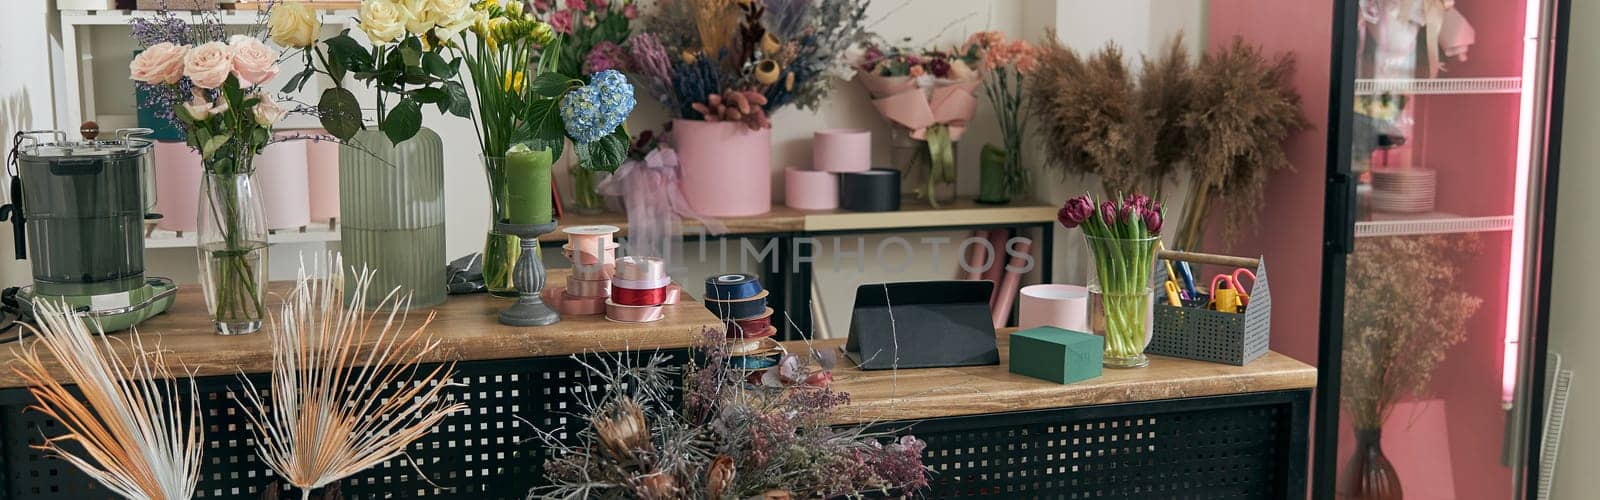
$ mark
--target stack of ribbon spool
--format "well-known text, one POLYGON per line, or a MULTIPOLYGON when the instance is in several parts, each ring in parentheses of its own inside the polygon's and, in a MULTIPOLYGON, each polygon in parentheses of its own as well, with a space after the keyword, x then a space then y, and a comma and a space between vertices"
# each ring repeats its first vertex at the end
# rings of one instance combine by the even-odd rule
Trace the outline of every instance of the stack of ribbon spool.
POLYGON ((650 322, 662 319, 664 313, 663 305, 676 302, 677 288, 673 287, 663 259, 653 257, 627 256, 617 260, 615 276, 611 282, 611 298, 605 302, 605 311, 607 319, 620 322, 650 322))
POLYGON ((766 305, 767 292, 755 276, 744 274, 725 274, 711 277, 706 280, 705 304, 708 309, 724 321, 729 344, 730 363, 734 369, 748 371, 762 370, 776 365, 783 352, 781 347, 774 338, 776 327, 772 324, 773 310, 766 305))
POLYGON ((573 265, 573 272, 568 278, 565 287, 548 287, 543 291, 545 302, 553 306, 563 316, 597 315, 606 312, 606 304, 611 294, 611 286, 617 263, 615 254, 618 244, 613 241, 613 235, 619 231, 617 226, 603 225, 569 227, 562 230, 568 237, 568 242, 563 248, 563 254, 573 265))

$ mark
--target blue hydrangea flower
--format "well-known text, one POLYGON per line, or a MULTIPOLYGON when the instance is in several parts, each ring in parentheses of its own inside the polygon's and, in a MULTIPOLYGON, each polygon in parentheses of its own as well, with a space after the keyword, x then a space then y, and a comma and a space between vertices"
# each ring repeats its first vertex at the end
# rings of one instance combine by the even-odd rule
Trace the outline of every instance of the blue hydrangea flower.
POLYGON ((632 86, 621 72, 614 70, 606 70, 592 75, 590 84, 579 87, 568 93, 561 103, 561 113, 568 136, 577 144, 587 144, 605 137, 623 123, 636 104, 632 86))

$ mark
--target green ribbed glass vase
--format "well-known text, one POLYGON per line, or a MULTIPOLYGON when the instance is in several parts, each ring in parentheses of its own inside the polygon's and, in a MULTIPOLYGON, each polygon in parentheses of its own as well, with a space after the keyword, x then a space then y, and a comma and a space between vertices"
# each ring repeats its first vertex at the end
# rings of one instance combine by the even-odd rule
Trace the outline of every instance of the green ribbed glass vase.
MULTIPOLYGON (((423 127, 414 137, 399 144, 391 144, 384 134, 376 130, 362 130, 349 141, 353 146, 340 147, 340 195, 342 252, 346 267, 346 280, 354 280, 353 271, 365 267, 376 270, 364 308, 375 308, 390 291, 398 287, 401 294, 411 293, 411 308, 428 308, 442 303, 447 295, 443 142, 437 133, 423 127)), ((347 303, 355 287, 347 287, 347 303)))

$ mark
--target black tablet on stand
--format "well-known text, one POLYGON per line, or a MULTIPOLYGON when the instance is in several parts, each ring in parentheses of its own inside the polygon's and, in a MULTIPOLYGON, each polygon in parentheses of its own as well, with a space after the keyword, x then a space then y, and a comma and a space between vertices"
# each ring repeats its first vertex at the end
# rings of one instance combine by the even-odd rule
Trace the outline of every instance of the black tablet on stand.
POLYGON ((991 281, 925 281, 869 284, 860 285, 857 289, 845 354, 864 370, 943 367, 1000 364, 989 303, 994 285, 991 281))

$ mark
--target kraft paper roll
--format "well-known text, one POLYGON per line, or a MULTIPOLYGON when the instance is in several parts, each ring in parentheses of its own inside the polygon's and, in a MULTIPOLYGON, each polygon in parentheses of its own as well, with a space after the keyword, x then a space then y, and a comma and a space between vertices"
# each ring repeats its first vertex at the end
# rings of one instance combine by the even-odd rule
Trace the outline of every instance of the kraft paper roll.
POLYGON ((260 194, 265 213, 265 221, 269 229, 285 229, 296 228, 310 224, 309 178, 307 162, 308 156, 305 141, 296 140, 269 144, 255 159, 256 172, 255 176, 260 187, 260 194))
POLYGON ((785 202, 787 206, 801 210, 830 210, 838 208, 839 203, 838 182, 838 175, 831 172, 802 170, 791 167, 785 171, 785 202))
MULTIPOLYGON (((308 186, 310 218, 314 221, 326 221, 339 217, 339 144, 332 141, 312 141, 306 143, 307 156, 308 186)), ((317 135, 327 135, 326 131, 316 131, 317 135)))
MULTIPOLYGON (((1013 301, 1017 294, 1022 274, 1010 270, 1012 269, 1022 269, 1026 264, 1026 257, 1031 250, 1031 240, 1019 241, 1015 249, 1019 255, 1012 256, 1006 264, 1003 277, 997 287, 996 297, 992 306, 992 321, 996 328, 1004 327, 1009 320, 1013 301)), ((997 258, 996 266, 1000 265, 997 258)))
POLYGON ((859 212, 874 212, 897 211, 900 206, 900 171, 892 169, 872 169, 864 172, 846 172, 840 174, 839 203, 841 209, 859 212))
POLYGON ((194 232, 197 228, 197 213, 200 182, 203 176, 203 168, 200 155, 182 142, 157 142, 154 148, 154 160, 157 201, 155 210, 164 216, 157 221, 157 226, 164 230, 194 232))
POLYGON ((869 170, 871 166, 871 134, 869 130, 855 129, 824 129, 814 133, 813 144, 813 168, 818 171, 837 172, 856 172, 869 170))
POLYGON ((1081 332, 1090 332, 1088 313, 1089 294, 1087 288, 1075 285, 1041 284, 1021 288, 1018 325, 1021 330, 1041 326, 1051 326, 1081 332))
POLYGON ((677 119, 673 121, 673 135, 681 169, 681 189, 689 205, 701 215, 712 217, 740 217, 760 215, 771 210, 772 193, 771 148, 771 128, 751 130, 742 123, 677 119))

